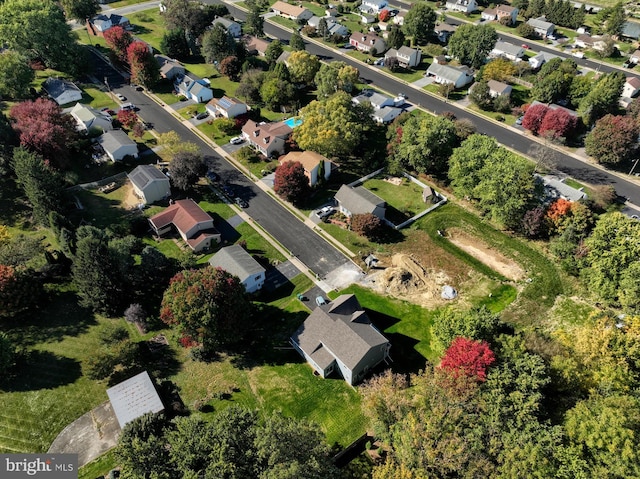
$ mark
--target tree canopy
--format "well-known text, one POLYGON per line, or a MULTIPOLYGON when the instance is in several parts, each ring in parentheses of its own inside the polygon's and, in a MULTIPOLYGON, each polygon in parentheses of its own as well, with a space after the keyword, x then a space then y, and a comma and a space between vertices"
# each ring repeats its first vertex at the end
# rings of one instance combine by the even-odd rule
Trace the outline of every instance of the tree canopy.
POLYGON ((588 133, 585 139, 585 150, 587 154, 591 156, 599 163, 615 165, 634 157, 637 146, 637 138, 640 133, 640 129, 636 120, 629 116, 617 116, 609 114, 596 121, 594 128, 588 133))
POLYGON ((320 68, 320 62, 317 56, 304 51, 293 51, 289 57, 288 62, 288 68, 291 75, 291 82, 307 85, 312 84, 317 72, 320 68))
POLYGON ((75 20, 82 25, 88 19, 96 15, 101 10, 97 0, 62 0, 61 4, 66 14, 67 18, 75 20))
POLYGON ((353 91, 354 85, 358 82, 359 74, 357 69, 340 61, 336 61, 327 64, 325 63, 321 64, 319 69, 315 76, 314 81, 317 87, 319 96, 329 96, 340 90, 349 93, 353 91))
POLYGON ((491 25, 475 25, 466 23, 459 26, 450 39, 448 45, 448 50, 450 55, 456 58, 462 63, 479 69, 484 63, 489 52, 493 49, 498 38, 496 30, 491 25))
POLYGON ((412 37, 414 43, 420 45, 425 44, 432 34, 435 25, 436 17, 436 13, 431 7, 424 3, 414 3, 406 14, 403 23, 403 29, 407 36, 412 37))
POLYGON ((29 65, 26 57, 15 51, 7 50, 0 54, 0 98, 21 99, 26 98, 29 94, 30 84, 35 77, 35 73, 29 65))
POLYGON ((277 194, 285 200, 295 204, 301 204, 308 200, 311 190, 309 183, 309 179, 305 174, 304 166, 299 162, 288 161, 283 163, 277 167, 275 171, 274 190, 277 194))

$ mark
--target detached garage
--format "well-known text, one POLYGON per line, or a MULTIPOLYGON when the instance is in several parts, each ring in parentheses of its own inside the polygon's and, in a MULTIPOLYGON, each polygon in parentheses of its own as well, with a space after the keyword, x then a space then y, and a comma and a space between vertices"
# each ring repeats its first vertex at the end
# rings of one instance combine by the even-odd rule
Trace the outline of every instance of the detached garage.
POLYGON ((140 165, 127 175, 131 182, 136 196, 142 200, 145 204, 149 203, 153 203, 168 197, 171 195, 170 182, 169 178, 153 165, 140 165))
POLYGON ((98 142, 102 147, 109 158, 113 161, 121 161, 124 157, 129 156, 136 158, 138 157, 138 146, 124 131, 119 129, 106 132, 98 138, 98 142))

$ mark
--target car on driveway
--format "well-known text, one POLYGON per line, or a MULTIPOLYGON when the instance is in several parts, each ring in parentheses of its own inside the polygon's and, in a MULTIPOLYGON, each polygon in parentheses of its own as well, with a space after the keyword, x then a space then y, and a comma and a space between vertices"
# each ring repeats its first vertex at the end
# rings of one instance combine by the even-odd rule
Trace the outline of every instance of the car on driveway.
POLYGON ((209 112, 205 111, 206 112, 202 112, 196 115, 195 117, 197 120, 201 120, 206 118, 209 116, 209 112))
POLYGON ((128 99, 125 96, 120 93, 116 93, 116 95, 115 95, 118 100, 122 101, 126 101, 128 99))
POLYGON ((315 214, 317 217, 321 219, 330 215, 334 212, 334 208, 331 206, 326 206, 316 211, 315 214))
POLYGON ((239 137, 235 137, 231 138, 230 143, 234 145, 236 145, 240 144, 244 142, 244 140, 242 137, 238 136, 239 137))
POLYGON ((317 296, 315 300, 317 305, 319 306, 324 305, 326 305, 326 301, 324 297, 322 296, 317 296))
POLYGON ((246 208, 249 206, 247 202, 243 199, 239 197, 235 197, 234 201, 236 204, 237 205, 242 208, 246 208))
POLYGON ((517 118, 515 122, 516 125, 522 125, 522 124, 524 117, 525 116, 521 116, 517 118))

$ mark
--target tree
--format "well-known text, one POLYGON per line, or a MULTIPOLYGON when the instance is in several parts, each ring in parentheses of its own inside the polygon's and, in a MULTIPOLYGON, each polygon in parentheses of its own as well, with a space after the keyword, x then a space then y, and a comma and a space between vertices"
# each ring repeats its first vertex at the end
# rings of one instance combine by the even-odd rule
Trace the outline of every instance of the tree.
POLYGON ((469 99, 478 107, 483 110, 488 110, 492 109, 493 105, 493 98, 491 95, 489 86, 487 82, 483 80, 474 84, 470 94, 469 95, 469 99))
POLYGON ((270 42, 265 52, 265 59, 267 63, 271 66, 276 65, 276 61, 280 56, 284 50, 281 42, 277 39, 271 42, 270 42))
POLYGON ((400 27, 394 24, 390 29, 387 39, 387 44, 389 48, 393 48, 397 49, 403 46, 405 41, 405 37, 404 33, 400 27))
POLYGON ((185 270, 173 277, 163 297, 160 313, 160 318, 165 324, 178 326, 182 337, 201 343, 204 350, 211 352, 219 346, 227 346, 240 340, 249 329, 251 318, 251 305, 246 295, 244 287, 238 278, 219 268, 204 267, 198 270, 185 270))
POLYGON ((163 478, 170 478, 171 466, 169 452, 165 442, 165 435, 170 427, 163 414, 147 413, 127 423, 120 435, 115 453, 119 463, 122 464, 122 471, 124 476, 139 479, 148 479, 152 477, 163 478))
POLYGON ((459 196, 472 196, 475 188, 481 180, 481 171, 492 156, 496 155, 500 153, 500 147, 493 138, 483 135, 477 134, 473 134, 463 141, 460 147, 456 148, 450 158, 448 175, 454 190, 459 196))
POLYGON ((328 38, 330 34, 326 18, 322 17, 324 18, 321 18, 318 24, 317 31, 317 35, 321 38, 326 41, 328 38))
POLYGON ((126 63, 128 60, 128 47, 135 41, 130 33, 119 26, 114 26, 106 31, 104 34, 105 41, 108 47, 112 52, 115 59, 122 63, 126 63))
POLYGON ((0 380, 7 376, 10 370, 14 363, 15 357, 15 347, 13 342, 6 333, 0 331, 0 380))
POLYGON ((566 138, 572 135, 577 126, 577 118, 566 111, 561 109, 556 109, 554 110, 549 110, 545 115, 539 128, 538 133, 547 137, 549 136, 555 139, 562 138, 566 138))
POLYGON ((124 127, 128 129, 132 129, 136 125, 138 121, 138 116, 135 111, 131 110, 119 110, 117 114, 117 119, 124 127))
POLYGON ((64 115, 61 108, 54 102, 47 99, 39 98, 34 101, 27 101, 16 104, 10 110, 9 114, 13 121, 13 128, 19 136, 20 145, 41 156, 52 164, 60 168, 67 167, 69 156, 69 148, 78 137, 74 120, 68 115, 64 115))
POLYGON ((291 77, 292 82, 308 85, 312 84, 313 81, 316 74, 320 68, 320 62, 317 56, 304 51, 295 51, 289 56, 288 63, 288 67, 291 77))
POLYGON ((412 37, 413 43, 418 45, 425 44, 433 32, 436 19, 436 13, 431 7, 423 3, 414 3, 406 14, 403 24, 404 34, 405 32, 407 36, 412 37))
POLYGON ((224 58, 236 54, 236 43, 232 35, 219 23, 217 23, 205 33, 202 39, 202 52, 205 58, 208 63, 215 63, 219 62, 224 58))
POLYGON ((171 162, 179 153, 187 152, 196 154, 200 152, 199 148, 196 144, 189 142, 183 142, 179 135, 174 131, 170 131, 158 135, 158 146, 162 147, 163 155, 165 157, 171 162))
POLYGON ((522 126, 530 131, 535 134, 539 133, 544 119, 550 110, 546 105, 542 104, 538 104, 529 107, 525 114, 522 122, 522 126))
POLYGON ((494 80, 503 82, 508 80, 516 74, 516 67, 514 63, 505 58, 500 57, 489 61, 482 70, 482 79, 487 81, 490 80, 494 80))
POLYGON ((29 94, 29 88, 31 83, 35 77, 35 73, 28 64, 26 57, 14 51, 6 50, 0 54, 0 97, 4 98, 19 99, 26 98, 29 94))
POLYGON ((373 241, 381 237, 384 226, 383 222, 376 216, 371 213, 367 213, 365 214, 354 214, 350 220, 350 226, 352 231, 373 241))
POLYGON ((221 61, 218 67, 221 74, 226 76, 232 81, 237 81, 242 70, 242 66, 237 56, 233 55, 225 58, 221 61))
POLYGON ((79 73, 83 66, 84 57, 83 52, 76 43, 76 38, 66 20, 60 7, 57 3, 50 0, 7 0, 0 5, 0 38, 4 46, 21 54, 31 60, 39 60, 47 67, 74 74, 79 73))
POLYGON ((446 308, 439 311, 434 318, 432 328, 432 333, 436 344, 440 350, 444 351, 449 347, 455 338, 460 337, 464 337, 469 339, 490 341, 500 326, 500 321, 499 316, 493 313, 483 306, 472 309, 468 311, 461 311, 450 308, 446 308))
POLYGON ((622 34, 627 17, 623 3, 619 2, 614 6, 606 9, 604 14, 607 18, 604 24, 604 32, 609 35, 618 37, 622 34))
POLYGON ((597 80, 592 89, 580 102, 579 107, 579 112, 585 124, 590 125, 594 124, 596 120, 607 114, 616 112, 618 108, 618 103, 625 81, 625 75, 621 72, 612 72, 603 75, 597 80))
POLYGON ((577 65, 573 59, 566 59, 554 58, 543 65, 536 77, 536 82, 532 90, 532 98, 543 103, 551 103, 560 99, 564 99, 568 96, 574 77, 578 74, 577 65))
POLYGON ((293 51, 301 51, 305 50, 305 46, 304 41, 298 32, 294 32, 291 36, 289 41, 289 45, 293 51))
POLYGON ((246 19, 245 26, 248 32, 256 36, 261 37, 264 35, 264 20, 258 7, 253 5, 250 9, 246 19))
POLYGON ((99 4, 97 0, 62 0, 61 4, 68 19, 76 20, 79 24, 84 24, 86 20, 95 16, 100 10, 99 4))
POLYGON ((183 151, 177 153, 173 158, 170 165, 171 179, 172 185, 183 191, 191 189, 197 183, 198 179, 206 173, 206 165, 202 157, 199 153, 195 153, 188 151, 183 151))
POLYGON ((462 24, 454 33, 450 38, 448 46, 450 55, 456 58, 463 64, 472 66, 474 68, 480 68, 484 63, 488 54, 494 47, 498 37, 494 28, 488 25, 484 25, 462 24))
POLYGON ((546 232, 546 212, 544 207, 539 206, 527 211, 523 217, 522 222, 521 231, 526 237, 534 239, 544 236, 546 232))
POLYGON ((390 12, 388 8, 385 8, 381 10, 378 15, 378 20, 381 22, 387 22, 390 18, 390 12))
POLYGON ((291 104, 295 97, 295 88, 293 84, 288 81, 280 79, 274 75, 265 80, 260 88, 260 96, 264 104, 271 110, 276 111, 282 107, 291 104))
POLYGON ((297 204, 303 203, 309 198, 310 192, 309 179, 306 175, 303 165, 299 162, 288 161, 278 166, 275 171, 274 190, 278 195, 287 201, 297 204))
POLYGON ((609 164, 613 165, 623 163, 634 156, 636 149, 637 139, 640 132, 638 124, 632 117, 624 116, 615 116, 609 114, 596 121, 594 128, 588 133, 585 139, 585 149, 586 153, 594 158, 598 163, 609 164))
POLYGON ((89 379, 100 380, 111 378, 116 372, 129 371, 137 367, 138 361, 138 351, 137 344, 132 342, 128 331, 124 326, 107 323, 99 329, 98 336, 100 341, 100 345, 86 361, 82 365, 83 372, 89 379))
POLYGON ((400 393, 409 387, 408 378, 402 374, 394 373, 388 368, 382 374, 374 376, 362 384, 359 389, 362 395, 363 412, 373 421, 375 435, 385 441, 389 442, 392 427, 403 418, 408 411, 410 406, 408 398, 403 397, 400 393))
POLYGON ((134 41, 127 49, 128 62, 131 69, 131 80, 137 84, 150 88, 154 86, 159 81, 160 77, 159 65, 146 43, 141 41, 134 41))
POLYGON ((357 69, 340 61, 336 61, 327 64, 325 63, 321 64, 319 69, 314 78, 314 83, 317 85, 318 95, 327 97, 340 90, 350 93, 358 80, 359 74, 357 69))
MULTIPOLYGON (((25 267, 0 264, 0 318, 11 318, 17 315, 35 307, 42 294, 42 288, 41 284, 31 271, 25 267)), ((0 337, 0 355, 2 356, 2 342, 0 337)), ((2 375, 2 365, 0 364, 0 376, 2 375)), ((0 356, 0 362, 3 362, 0 356)))
POLYGON ((189 0, 167 0, 163 2, 165 9, 163 14, 167 28, 170 30, 180 29, 184 32, 185 38, 193 55, 199 54, 199 44, 198 40, 207 30, 211 25, 212 21, 219 16, 221 17, 229 14, 227 7, 221 4, 209 5, 205 5, 189 0))
POLYGON ((189 57, 190 51, 185 32, 182 28, 175 29, 166 31, 163 35, 160 47, 163 52, 168 56, 179 60, 184 60, 189 57))
POLYGON ((476 378, 479 382, 486 380, 487 369, 495 362, 495 357, 487 342, 483 341, 476 341, 461 337, 457 337, 452 342, 445 352, 440 364, 440 367, 451 372, 453 375, 461 374, 476 378))
POLYGON ((531 39, 535 37, 536 33, 535 28, 530 25, 526 22, 523 22, 518 25, 517 30, 518 35, 522 37, 527 39, 531 39))
POLYGON ((328 157, 345 157, 351 154, 359 143, 364 132, 362 121, 365 117, 352 102, 350 97, 347 93, 339 91, 330 97, 322 100, 313 101, 301 110, 301 114, 306 120, 293 131, 293 139, 302 149, 311 150, 328 157))
POLYGON ((16 148, 14 152, 12 167, 15 174, 17 183, 24 192, 33 209, 33 215, 36 222, 42 225, 48 225, 48 216, 51 211, 60 211, 63 197, 62 188, 63 183, 60 177, 41 157, 22 148, 16 148))

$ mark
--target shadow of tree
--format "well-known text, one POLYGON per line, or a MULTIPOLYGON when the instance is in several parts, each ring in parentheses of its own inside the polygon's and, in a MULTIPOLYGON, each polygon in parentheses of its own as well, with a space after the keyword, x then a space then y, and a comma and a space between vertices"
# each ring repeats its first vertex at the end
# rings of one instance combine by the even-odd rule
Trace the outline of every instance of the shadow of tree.
POLYGON ((0 384, 0 388, 5 392, 18 392, 31 391, 43 389, 51 389, 73 383, 82 375, 80 364, 78 361, 46 351, 33 350, 28 352, 18 360, 15 370, 15 375, 11 379, 0 384))

